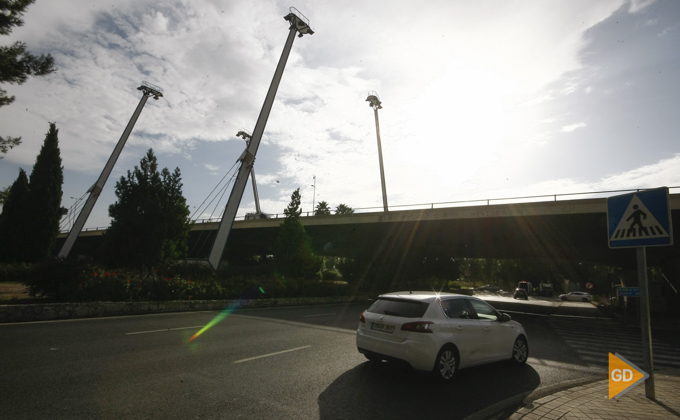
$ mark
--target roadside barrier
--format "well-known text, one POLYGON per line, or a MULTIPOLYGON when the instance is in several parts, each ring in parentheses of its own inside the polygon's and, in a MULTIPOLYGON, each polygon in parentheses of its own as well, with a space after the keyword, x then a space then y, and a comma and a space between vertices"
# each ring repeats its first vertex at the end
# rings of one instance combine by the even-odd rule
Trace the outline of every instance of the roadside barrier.
POLYGON ((366 301, 368 297, 326 297, 324 298, 288 298, 266 299, 222 300, 147 302, 95 302, 0 305, 0 323, 43 321, 83 318, 91 318, 111 316, 147 314, 174 312, 216 310, 222 310, 228 307, 247 308, 255 308, 293 306, 347 303, 366 301))

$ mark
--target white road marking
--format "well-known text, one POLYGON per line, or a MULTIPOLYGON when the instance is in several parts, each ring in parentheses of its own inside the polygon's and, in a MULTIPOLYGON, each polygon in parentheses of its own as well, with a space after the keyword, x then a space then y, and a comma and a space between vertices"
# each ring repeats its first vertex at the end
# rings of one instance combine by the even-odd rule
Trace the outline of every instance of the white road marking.
POLYGON ((324 314, 320 314, 312 315, 303 316, 303 318, 318 317, 323 316, 327 316, 334 315, 337 313, 328 313, 324 314))
POLYGON ((216 310, 202 310, 200 311, 167 312, 157 313, 153 313, 130 315, 111 316, 88 318, 73 318, 52 320, 36 321, 26 321, 7 323, 0 323, 0 327, 14 325, 30 325, 48 323, 74 322, 91 321, 98 321, 115 319, 144 317, 155 316, 183 315, 188 314, 211 313, 211 314, 216 312, 216 310))
POLYGON ((188 329, 199 329, 205 327, 203 326, 192 326, 190 327, 169 328, 167 329, 154 330, 144 331, 134 332, 124 333, 127 335, 143 334, 150 333, 164 332, 188 329))
POLYGON ((312 347, 310 346, 312 345, 308 345, 306 346, 300 347, 281 351, 273 353, 257 356, 245 359, 238 360, 233 362, 234 363, 240 363, 254 360, 258 359, 277 355, 295 351, 304 349, 312 347))
MULTIPOLYGON (((332 332, 345 334, 352 335, 356 335, 356 330, 352 329, 346 329, 315 324, 311 323, 283 320, 272 318, 254 316, 248 315, 243 315, 233 314, 229 316, 232 318, 239 318, 252 320, 264 322, 269 322, 282 324, 291 326, 314 329, 318 329, 332 332)), ((358 319, 357 322, 358 325, 358 319)))
POLYGON ((588 319, 607 320, 611 320, 611 318, 603 317, 594 317, 584 316, 568 315, 552 314, 549 316, 554 317, 574 318, 588 319))
POLYGON ((504 310, 500 310, 498 311, 502 313, 505 312, 510 313, 527 315, 538 316, 548 317, 551 315, 545 314, 540 314, 524 312, 514 311, 504 310))

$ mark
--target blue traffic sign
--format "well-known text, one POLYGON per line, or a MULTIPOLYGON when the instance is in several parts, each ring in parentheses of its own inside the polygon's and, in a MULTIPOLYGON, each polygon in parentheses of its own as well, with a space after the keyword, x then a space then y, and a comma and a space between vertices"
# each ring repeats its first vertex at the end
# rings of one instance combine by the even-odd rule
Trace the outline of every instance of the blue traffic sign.
POLYGON ((623 248, 673 245, 672 224, 668 187, 654 189, 607 198, 608 238, 610 248, 623 248))
POLYGON ((640 297, 640 291, 639 287, 621 287, 619 288, 618 289, 618 296, 623 297, 640 297))

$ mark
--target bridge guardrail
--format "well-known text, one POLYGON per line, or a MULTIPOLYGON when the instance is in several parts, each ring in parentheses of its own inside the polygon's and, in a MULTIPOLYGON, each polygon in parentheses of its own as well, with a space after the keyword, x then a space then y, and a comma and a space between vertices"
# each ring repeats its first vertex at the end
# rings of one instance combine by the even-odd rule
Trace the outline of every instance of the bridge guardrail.
MULTIPOLYGON (((476 203, 486 203, 486 205, 536 202, 547 201, 558 201, 558 197, 589 196, 600 195, 604 198, 616 194, 644 191, 647 188, 640 188, 636 189, 616 190, 573 193, 512 197, 477 199, 441 202, 415 204, 391 205, 390 208, 409 209, 415 210, 454 207, 476 203)), ((381 206, 369 207, 355 208, 353 213, 360 213, 383 212, 383 207, 381 206)), ((196 219, 192 223, 196 224, 213 223, 220 222, 221 218, 210 218, 208 219, 196 219)), ((108 229, 108 227, 95 227, 91 228, 84 228, 83 231, 95 231, 108 229)), ((268 218, 284 218, 285 214, 268 214, 268 218)), ((305 217, 314 217, 313 212, 304 212, 305 217)), ((245 220, 246 216, 237 216, 234 220, 245 220)), ((668 187, 669 190, 680 189, 680 185, 673 187, 668 187)), ((60 233, 68 233, 70 230, 61 230, 60 233)))

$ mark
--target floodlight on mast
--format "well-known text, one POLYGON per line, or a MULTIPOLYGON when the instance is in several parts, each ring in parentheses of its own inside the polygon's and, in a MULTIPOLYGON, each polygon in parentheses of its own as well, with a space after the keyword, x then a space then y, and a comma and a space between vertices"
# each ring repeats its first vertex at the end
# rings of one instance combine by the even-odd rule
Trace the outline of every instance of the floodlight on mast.
POLYGON ((137 107, 102 172, 96 183, 86 192, 90 194, 86 202, 83 206, 62 247, 58 255, 59 258, 67 258, 74 244, 89 216, 123 148, 148 98, 152 97, 156 100, 164 96, 160 87, 144 81, 138 88, 143 94, 137 107))
POLYGON ((388 212, 388 207, 386 191, 386 187, 384 169, 382 153, 381 143, 379 122, 378 115, 378 109, 382 109, 382 103, 378 95, 375 91, 371 91, 366 99, 369 103, 369 105, 374 111, 376 130, 378 149, 380 170, 383 202, 385 212, 388 212))
MULTIPOLYGON (((250 167, 250 175, 252 183, 254 197, 256 209, 256 217, 260 217, 261 211, 258 192, 256 183, 256 179, 254 169, 254 160, 250 167)), ((251 134, 244 130, 242 130, 237 133, 237 135, 235 136, 243 138, 246 143, 247 147, 250 145, 251 134)))
POLYGON ((290 23, 288 36, 281 56, 250 140, 246 149, 239 159, 241 164, 228 201, 226 206, 207 261, 214 269, 218 269, 222 261, 224 251, 247 181, 248 174, 258 149, 285 67, 296 34, 300 37, 315 34, 309 25, 309 20, 292 6, 284 19, 290 23))

